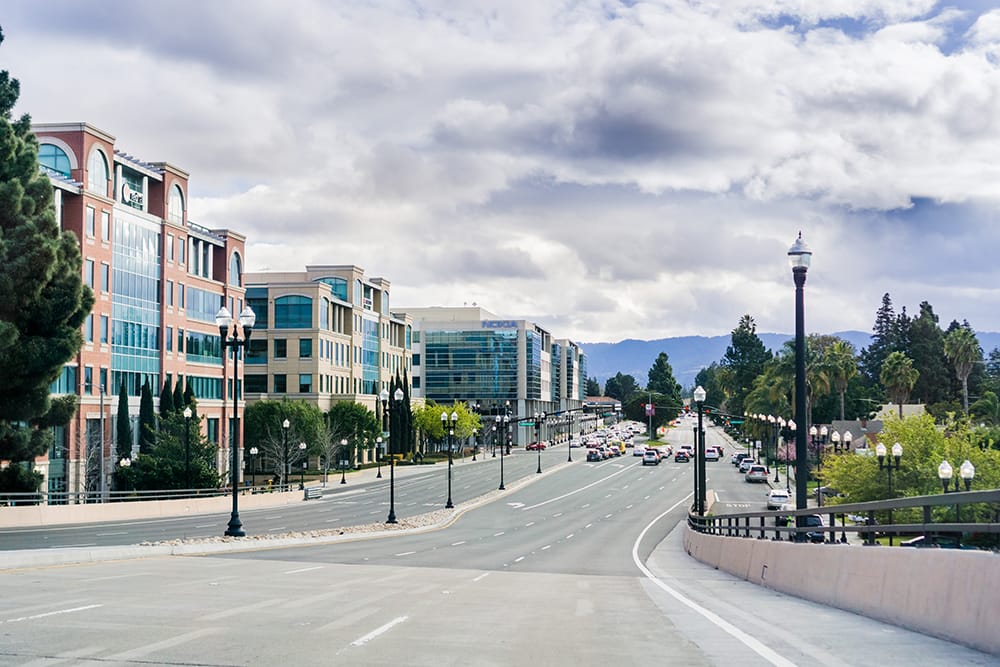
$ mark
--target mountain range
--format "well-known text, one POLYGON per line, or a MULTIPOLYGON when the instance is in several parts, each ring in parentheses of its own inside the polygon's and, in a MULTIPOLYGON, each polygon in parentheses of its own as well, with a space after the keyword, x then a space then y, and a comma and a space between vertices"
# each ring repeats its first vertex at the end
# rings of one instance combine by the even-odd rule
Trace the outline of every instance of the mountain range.
MULTIPOLYGON (((619 372, 633 376, 639 386, 644 387, 648 379, 648 372, 660 352, 667 352, 676 380, 685 388, 692 388, 697 372, 714 362, 720 362, 731 342, 731 334, 713 337, 691 336, 646 340, 627 339, 614 343, 579 343, 587 358, 587 377, 597 378, 603 389, 606 380, 619 372)), ((859 352, 871 343, 871 334, 859 331, 844 331, 831 334, 851 342, 859 352)), ((757 333, 765 346, 773 352, 781 348, 786 341, 793 339, 793 334, 771 333, 757 333)), ((976 332, 981 346, 986 353, 1000 346, 1000 332, 976 332)))

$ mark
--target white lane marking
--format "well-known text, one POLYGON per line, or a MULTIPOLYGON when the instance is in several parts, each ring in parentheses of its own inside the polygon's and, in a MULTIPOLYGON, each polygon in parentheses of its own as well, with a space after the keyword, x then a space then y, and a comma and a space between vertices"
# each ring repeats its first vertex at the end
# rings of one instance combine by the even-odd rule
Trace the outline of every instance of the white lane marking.
POLYGON ((38 619, 52 616, 81 611, 102 607, 105 606, 102 604, 94 604, 48 612, 27 616, 11 618, 0 622, 0 624, 5 623, 12 623, 38 619))
POLYGON ((408 616, 401 616, 368 633, 362 637, 350 643, 353 646, 361 646, 392 628, 392 627, 408 620, 408 616))
POLYGON ((604 518, 606 519, 611 517, 614 515, 612 514, 606 514, 604 518))
POLYGON ((293 570, 284 572, 283 574, 293 574, 311 571, 316 570, 323 569, 323 566, 313 566, 315 567, 310 567, 293 570))
POLYGON ((457 546, 467 543, 464 541, 457 541, 459 542, 452 543, 451 546, 457 546))
POLYGON ((568 534, 565 539, 570 539, 574 537, 574 534, 568 534))
POLYGON ((516 509, 524 506, 524 503, 516 502, 508 502, 507 505, 516 509))
POLYGON ((529 527, 535 524, 535 522, 527 522, 529 523, 525 524, 525 527, 529 527))
POLYGON ((287 527, 283 526, 275 528, 273 528, 268 530, 267 532, 287 531, 287 527))
POLYGON ((795 663, 783 657, 757 639, 739 629, 713 612, 699 605, 659 579, 640 561, 638 554, 639 545, 643 537, 656 522, 679 506, 689 501, 693 494, 689 494, 683 498, 651 521, 641 532, 634 543, 632 551, 633 561, 643 574, 654 584, 678 601, 702 616, 759 655, 768 662, 777 667, 795 667, 795 663))
POLYGON ((589 523, 584 527, 587 528, 588 528, 592 526, 593 524, 594 523, 589 523))
POLYGON ((634 506, 631 504, 626 506, 626 509, 630 509, 634 506))
POLYGON ((504 535, 505 533, 505 531, 502 531, 498 532, 493 535, 494 537, 498 537, 504 535))
POLYGON ((513 561, 516 563, 521 561, 525 558, 524 556, 520 556, 513 561))
POLYGON ((588 503, 581 506, 581 509, 585 509, 589 507, 590 507, 590 503, 588 503))
POLYGON ((644 500, 648 500, 650 497, 650 495, 646 495, 644 498, 644 500))
POLYGON ((665 489, 665 486, 660 486, 658 490, 662 490, 661 491, 665 489))
POLYGON ((490 575, 489 571, 478 576, 473 579, 473 582, 477 582, 490 575))
POLYGON ((204 524, 200 525, 196 525, 195 528, 212 528, 216 527, 216 524, 204 524))
POLYGON ((398 557, 409 555, 416 553, 415 551, 410 551, 406 552, 402 552, 394 555, 398 557))
POLYGON ((562 511, 553 515, 552 514, 553 518, 557 518, 563 515, 562 511))
POLYGON ((623 468, 622 470, 612 473, 601 479, 579 488, 575 490, 548 500, 529 506, 523 508, 524 510, 528 510, 543 506, 552 502, 554 502, 575 494, 587 489, 593 486, 604 482, 628 470, 627 468, 623 468))
POLYGON ((543 549, 540 550, 546 550, 552 547, 550 546, 552 545, 547 545, 541 548, 543 549))
POLYGON ((126 535, 129 533, 126 531, 117 531, 115 532, 110 532, 98 533, 95 535, 100 536, 111 536, 126 535))

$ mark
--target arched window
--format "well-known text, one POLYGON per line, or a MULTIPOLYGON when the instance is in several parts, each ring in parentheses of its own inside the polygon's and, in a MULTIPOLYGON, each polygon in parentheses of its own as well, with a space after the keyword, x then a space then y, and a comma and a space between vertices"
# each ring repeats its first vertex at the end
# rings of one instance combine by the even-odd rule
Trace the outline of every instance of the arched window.
POLYGON ((312 299, 304 296, 290 295, 274 299, 274 329, 298 328, 312 328, 312 299))
POLYGON ((172 222, 178 224, 183 224, 184 218, 184 200, 183 193, 179 185, 175 184, 170 189, 168 204, 168 219, 172 222))
POLYGON ((345 279, 337 277, 325 277, 317 279, 317 281, 329 285, 333 294, 344 301, 348 301, 348 289, 347 282, 345 279))
POLYGON ((48 170, 63 176, 69 178, 71 174, 71 165, 70 160, 66 153, 59 147, 48 143, 44 143, 39 146, 38 159, 40 164, 48 170))
POLYGON ((229 284, 235 286, 242 286, 242 262, 238 253, 234 252, 231 257, 229 268, 229 284))
POLYGON ((106 197, 108 189, 108 164, 103 152, 96 148, 91 151, 87 164, 88 177, 87 184, 87 189, 106 197))

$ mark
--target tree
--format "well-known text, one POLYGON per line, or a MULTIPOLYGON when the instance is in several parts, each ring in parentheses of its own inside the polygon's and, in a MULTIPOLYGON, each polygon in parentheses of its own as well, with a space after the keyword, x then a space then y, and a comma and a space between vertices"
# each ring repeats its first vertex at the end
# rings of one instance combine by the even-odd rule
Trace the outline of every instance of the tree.
MULTIPOLYGON (((182 414, 186 404, 182 383, 184 382, 179 378, 176 384, 175 384, 171 402, 171 409, 182 414)), ((161 406, 161 414, 164 412, 161 406)))
POLYGON ((173 393, 168 378, 164 383, 160 396, 159 411, 161 416, 165 416, 174 411, 173 393))
POLYGON ((605 385, 604 395, 610 397, 615 398, 624 403, 631 399, 635 394, 639 392, 639 387, 635 379, 632 375, 623 375, 620 371, 613 377, 608 379, 605 385))
POLYGON ((321 455, 328 430, 326 417, 319 408, 305 401, 284 399, 255 401, 247 406, 244 412, 244 445, 246 449, 257 447, 259 451, 258 458, 261 463, 261 470, 268 470, 276 475, 281 483, 288 483, 285 478, 286 464, 289 471, 294 463, 303 459, 297 444, 305 441, 308 450, 321 455), (283 427, 283 422, 287 419, 290 425, 287 433, 283 427))
POLYGON ((919 372, 913 366, 913 362, 904 353, 897 351, 888 355, 883 363, 880 375, 880 381, 892 399, 899 407, 899 416, 902 420, 902 406, 908 397, 919 376, 919 372))
POLYGON ((153 401, 150 386, 148 380, 142 384, 140 395, 139 424, 139 453, 144 455, 151 453, 154 444, 156 439, 156 424, 153 401))
POLYGON ((912 359, 914 368, 919 372, 919 377, 911 392, 912 396, 920 402, 930 405, 946 401, 956 394, 952 392, 952 379, 944 347, 944 334, 938 323, 939 319, 928 302, 924 301, 920 303, 918 316, 912 320, 910 327, 909 346, 899 349, 912 359))
POLYGON ((714 362, 707 367, 701 369, 696 376, 694 382, 696 387, 701 386, 706 392, 705 404, 711 406, 721 406, 726 400, 721 377, 725 375, 725 369, 716 362, 714 362))
POLYGON ((659 393, 669 397, 674 397, 669 402, 679 404, 681 388, 674 378, 673 370, 670 364, 668 354, 661 351, 648 372, 648 378, 647 391, 659 393))
POLYGON ((5 70, 0 73, 0 261, 0 378, 0 459, 14 463, 27 462, 44 453, 52 443, 51 429, 41 425, 52 423, 50 385, 62 374, 65 363, 73 358, 82 345, 81 328, 93 306, 93 293, 82 282, 82 261, 76 237, 71 233, 62 231, 56 218, 52 185, 38 167, 38 146, 28 114, 12 121, 12 111, 19 95, 19 82, 5 70))
POLYGON ((944 351, 954 367, 955 373, 962 385, 962 398, 964 411, 968 414, 969 408, 968 378, 975 364, 982 361, 982 350, 973 331, 968 326, 962 326, 952 330, 944 339, 944 351))
POLYGON ((190 407, 193 413, 196 413, 197 405, 192 387, 189 381, 185 383, 185 389, 183 393, 183 407, 181 407, 181 412, 184 407, 190 407))
POLYGON ((728 398, 726 402, 727 411, 734 414, 743 414, 746 395, 751 391, 754 379, 760 375, 772 357, 757 334, 755 320, 747 313, 740 320, 737 326, 731 333, 731 342, 720 364, 729 371, 723 377, 728 385, 728 398))
POLYGON ((192 422, 189 433, 185 433, 187 424, 184 416, 174 410, 160 416, 159 429, 154 432, 154 440, 148 452, 134 458, 129 468, 117 468, 115 475, 118 489, 154 490, 163 489, 216 488, 225 483, 214 467, 217 446, 204 435, 200 427, 192 422), (185 453, 189 452, 189 462, 186 466, 185 453), (188 464, 190 468, 190 487, 188 483, 188 464))
POLYGON ((853 346, 848 341, 838 340, 826 350, 826 361, 825 365, 829 373, 834 387, 839 396, 840 410, 840 420, 845 420, 845 397, 850 380, 858 374, 858 365, 853 346))
POLYGON ((988 390, 983 392, 982 396, 974 403, 968 409, 969 414, 976 420, 992 426, 1000 425, 1000 397, 992 391, 988 390))
POLYGON ((880 386, 880 377, 882 365, 889 354, 895 351, 905 352, 908 348, 909 327, 910 319, 906 314, 905 306, 899 316, 895 313, 889 293, 885 293, 882 299, 882 304, 876 314, 871 345, 861 352, 860 364, 862 373, 870 386, 880 386))
POLYGON ((587 378, 586 383, 585 396, 598 396, 602 395, 601 389, 600 385, 595 377, 590 377, 592 378, 587 378))
POLYGON ((127 388, 123 379, 120 383, 118 401, 116 435, 116 460, 120 460, 126 458, 132 459, 133 436, 130 419, 127 388))

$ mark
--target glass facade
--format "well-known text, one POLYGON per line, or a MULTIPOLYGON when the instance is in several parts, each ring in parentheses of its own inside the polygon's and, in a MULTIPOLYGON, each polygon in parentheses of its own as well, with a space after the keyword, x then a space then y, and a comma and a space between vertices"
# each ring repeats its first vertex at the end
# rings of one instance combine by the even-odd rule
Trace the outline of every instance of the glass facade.
POLYGON ((347 282, 345 279, 337 277, 325 277, 317 280, 317 281, 330 286, 332 294, 343 301, 348 302, 348 289, 347 282))
MULTIPOLYGON (((535 331, 525 330, 526 370, 526 389, 525 398, 529 400, 541 400, 541 374, 542 370, 541 355, 542 338, 535 331)), ((549 400, 549 396, 544 399, 549 400)))
POLYGON ((190 319, 206 322, 214 323, 216 314, 222 306, 223 301, 221 294, 214 293, 193 287, 189 287, 187 291, 186 316, 190 319))
POLYGON ((562 345, 556 343, 551 344, 550 365, 551 372, 550 387, 550 400, 558 400, 560 394, 561 364, 562 345))
POLYGON ((111 348, 112 356, 112 387, 118 387, 123 380, 129 395, 138 395, 144 381, 148 381, 151 387, 159 386, 160 359, 159 352, 160 319, 159 312, 160 284, 160 232, 125 212, 116 212, 113 249, 113 276, 111 348))
POLYGON ((294 328, 312 328, 312 299, 304 296, 291 295, 276 298, 274 308, 274 323, 273 328, 277 329, 294 328))
POLYGON ((221 366, 223 361, 221 339, 218 334, 208 334, 197 332, 188 331, 186 335, 186 350, 187 360, 195 362, 215 364, 221 366))
POLYGON ((254 311, 256 318, 254 330, 269 329, 268 293, 266 288, 252 288, 247 290, 246 295, 246 304, 254 311))
POLYGON ((362 322, 362 354, 361 358, 362 370, 362 382, 361 393, 370 394, 376 394, 380 391, 378 387, 379 369, 379 351, 380 346, 379 333, 379 321, 363 317, 362 322))
POLYGON ((517 400, 518 373, 517 366, 518 329, 514 328, 506 329, 493 328, 462 331, 422 331, 424 350, 422 359, 425 397, 440 403, 472 399, 491 401, 517 400))
POLYGON ((188 376, 187 383, 191 387, 195 397, 207 399, 222 399, 222 378, 192 376, 188 376))
POLYGON ((49 171, 67 178, 71 177, 71 166, 69 158, 62 149, 52 144, 43 143, 39 147, 38 157, 39 163, 49 171))

